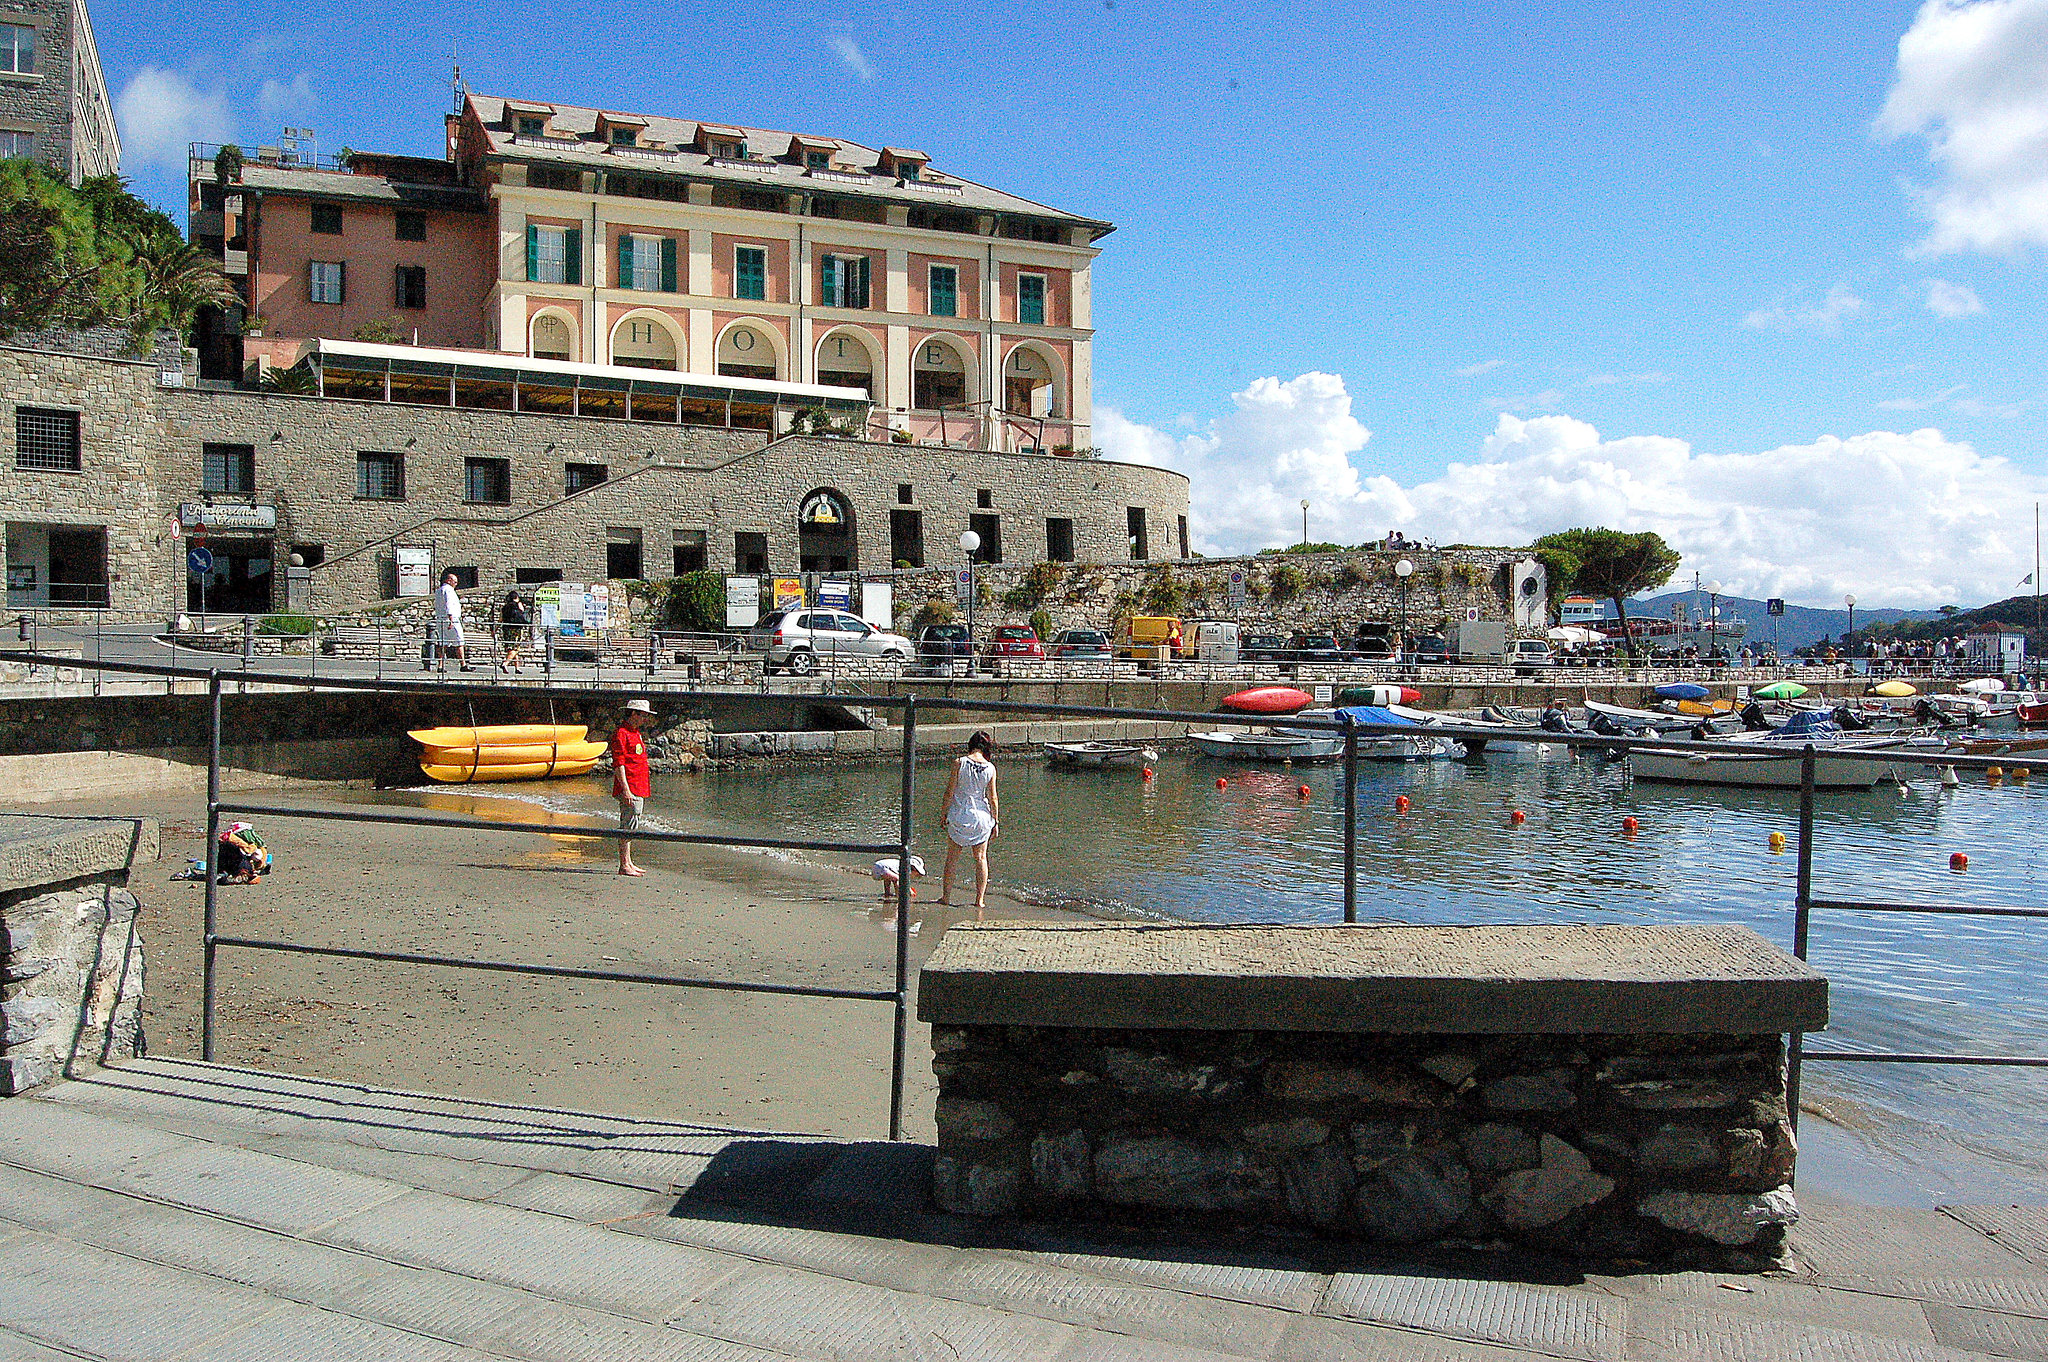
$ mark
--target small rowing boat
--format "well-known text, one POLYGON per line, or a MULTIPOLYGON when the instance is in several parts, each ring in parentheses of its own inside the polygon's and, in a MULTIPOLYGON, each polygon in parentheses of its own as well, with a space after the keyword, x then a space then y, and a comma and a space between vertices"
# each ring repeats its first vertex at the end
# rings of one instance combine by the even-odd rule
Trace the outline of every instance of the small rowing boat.
POLYGON ((1158 751, 1138 741, 1098 741, 1069 742, 1047 741, 1041 746, 1052 765, 1080 768, 1098 768, 1133 765, 1158 760, 1158 751))
POLYGON ((1205 733, 1189 733, 1189 742, 1203 755, 1227 760, 1271 762, 1303 761, 1316 762, 1334 760, 1343 754, 1343 739, 1335 733, 1298 731, 1291 733, 1276 730, 1270 731, 1221 730, 1205 733))

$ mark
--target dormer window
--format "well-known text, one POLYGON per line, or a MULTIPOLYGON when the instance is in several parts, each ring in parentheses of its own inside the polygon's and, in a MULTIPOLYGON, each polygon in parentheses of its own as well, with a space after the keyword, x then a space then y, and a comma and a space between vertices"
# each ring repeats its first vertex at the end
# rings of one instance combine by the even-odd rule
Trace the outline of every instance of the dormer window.
POLYGON ((646 120, 626 115, 599 113, 595 127, 596 140, 615 147, 634 147, 639 145, 639 136, 647 127, 646 120))
POLYGON ((714 140, 712 144, 711 155, 724 159, 743 160, 747 158, 747 144, 743 141, 714 140))
POLYGON ((921 179, 930 158, 920 151, 905 148, 884 147, 881 154, 880 169, 886 175, 893 175, 904 181, 917 181, 921 179))
POLYGON ((831 166, 831 153, 822 151, 809 151, 805 153, 804 162, 807 170, 829 170, 831 166))
POLYGON ((532 116, 520 116, 517 120, 516 130, 518 135, 532 137, 545 136, 545 119, 532 116))
POLYGON ((609 140, 611 145, 618 146, 635 146, 637 139, 637 130, 629 127, 613 127, 609 129, 610 135, 609 140))

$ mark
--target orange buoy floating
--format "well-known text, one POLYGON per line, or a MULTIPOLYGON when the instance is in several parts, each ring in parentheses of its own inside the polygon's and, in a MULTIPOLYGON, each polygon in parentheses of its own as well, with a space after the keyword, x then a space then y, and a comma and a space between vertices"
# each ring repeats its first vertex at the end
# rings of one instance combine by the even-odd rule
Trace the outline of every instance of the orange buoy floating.
POLYGON ((1964 852, 1953 852, 1948 860, 1951 871, 1964 871, 1968 869, 1969 858, 1964 852))
POLYGON ((1398 795, 1393 802, 1396 813, 1404 813, 1409 811, 1411 807, 1411 799, 1405 795, 1398 795))
POLYGON ((1634 836, 1639 830, 1638 820, 1633 816, 1625 816, 1621 824, 1623 833, 1628 836, 1634 836))
POLYGON ((1310 786, 1303 784, 1298 787, 1297 794, 1299 799, 1306 800, 1310 798, 1312 793, 1310 786))
POLYGON ((1220 776, 1215 779, 1215 788, 1219 790, 1224 790, 1227 786, 1227 782, 1226 778, 1220 776))
POLYGON ((1141 779, 1147 783, 1155 779, 1155 770, 1148 766, 1142 769, 1142 775, 1141 779))
POLYGON ((2029 768, 2023 765, 2012 768, 2009 773, 2011 779, 2016 783, 2025 783, 2029 777, 2029 768))
POLYGON ((1783 832, 1775 831, 1769 834, 1768 843, 1770 849, 1773 853, 1782 852, 1787 844, 1787 837, 1783 832))
POLYGON ((1522 811, 1518 809, 1510 812, 1509 821, 1511 825, 1519 826, 1526 822, 1526 814, 1522 811))
POLYGON ((1994 765, 1986 768, 1985 774, 1988 782, 1996 783, 2002 779, 2004 775, 2003 768, 1994 765))

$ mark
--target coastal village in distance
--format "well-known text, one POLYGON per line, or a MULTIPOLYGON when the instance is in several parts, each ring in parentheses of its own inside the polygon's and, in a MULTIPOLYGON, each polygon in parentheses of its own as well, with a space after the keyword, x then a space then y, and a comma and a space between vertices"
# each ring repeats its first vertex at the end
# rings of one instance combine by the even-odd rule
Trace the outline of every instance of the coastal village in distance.
POLYGON ((876 146, 661 89, 631 112, 573 88, 473 91, 458 69, 415 154, 353 148, 354 131, 189 143, 178 209, 136 195, 85 0, 12 0, 0 13, 0 427, 14 443, 0 493, 7 571, 0 687, 0 1358, 1074 1358, 2048 1358, 2048 1178, 2038 841, 2048 753, 2038 509, 2019 595, 1934 609, 1749 595, 1645 523, 1555 525, 1511 545, 1347 520, 1304 496, 1286 542, 1215 553, 1216 482, 1121 456, 1098 396, 1095 267, 1120 227, 1046 187, 970 180, 941 120, 876 146))

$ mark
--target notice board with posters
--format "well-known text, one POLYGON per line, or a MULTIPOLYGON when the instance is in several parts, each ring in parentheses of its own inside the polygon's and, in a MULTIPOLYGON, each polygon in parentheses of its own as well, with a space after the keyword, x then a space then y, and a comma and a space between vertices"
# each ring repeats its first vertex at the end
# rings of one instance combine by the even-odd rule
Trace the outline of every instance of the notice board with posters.
POLYGON ((804 588, 800 578, 778 578, 773 580, 773 601, 775 610, 780 610, 803 605, 805 601, 804 588))
POLYGON ((535 616, 534 623, 544 631, 559 630, 560 621, 561 587, 556 583, 547 583, 537 587, 535 593, 535 616))
POLYGON ((726 607, 725 623, 727 628, 749 628, 758 622, 760 615, 760 581, 756 576, 735 576, 725 577, 726 607))
POLYGON ((580 583, 563 582, 559 584, 558 633, 565 637, 579 637, 585 633, 584 613, 586 600, 586 587, 580 583))

